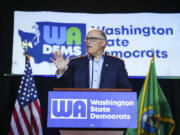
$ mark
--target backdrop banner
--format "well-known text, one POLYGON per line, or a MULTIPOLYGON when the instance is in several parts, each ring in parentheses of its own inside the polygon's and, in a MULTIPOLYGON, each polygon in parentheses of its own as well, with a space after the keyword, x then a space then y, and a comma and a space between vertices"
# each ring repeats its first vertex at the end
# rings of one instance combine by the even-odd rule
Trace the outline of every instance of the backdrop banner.
POLYGON ((180 57, 180 37, 179 39, 180 31, 180 13, 172 14, 152 13, 148 13, 104 14, 74 13, 52 12, 45 11, 41 12, 33 12, 15 11, 14 16, 14 30, 13 47, 12 70, 12 74, 23 74, 25 61, 24 52, 24 46, 28 46, 28 53, 31 57, 31 63, 34 75, 54 75, 56 71, 55 65, 48 59, 53 56, 53 52, 60 49, 65 58, 68 54, 70 58, 87 54, 84 40, 87 33, 91 28, 97 28, 103 30, 107 34, 108 40, 106 50, 109 54, 124 59, 129 76, 146 76, 150 59, 152 56, 152 50, 153 48, 156 60, 157 76, 180 77, 180 62, 178 62, 180 57))

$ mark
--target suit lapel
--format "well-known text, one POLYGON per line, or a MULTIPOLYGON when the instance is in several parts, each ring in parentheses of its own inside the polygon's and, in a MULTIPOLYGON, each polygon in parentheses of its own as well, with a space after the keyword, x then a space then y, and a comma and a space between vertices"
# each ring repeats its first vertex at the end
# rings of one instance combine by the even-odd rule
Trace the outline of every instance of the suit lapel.
POLYGON ((86 75, 87 77, 85 80, 85 84, 84 84, 86 89, 86 87, 89 88, 89 61, 88 56, 85 56, 84 58, 85 62, 85 66, 84 64, 85 68, 84 66, 85 77, 86 75))
POLYGON ((106 53, 105 52, 104 61, 102 67, 101 75, 100 82, 100 88, 102 88, 104 80, 104 77, 108 69, 109 64, 108 59, 108 57, 106 53))

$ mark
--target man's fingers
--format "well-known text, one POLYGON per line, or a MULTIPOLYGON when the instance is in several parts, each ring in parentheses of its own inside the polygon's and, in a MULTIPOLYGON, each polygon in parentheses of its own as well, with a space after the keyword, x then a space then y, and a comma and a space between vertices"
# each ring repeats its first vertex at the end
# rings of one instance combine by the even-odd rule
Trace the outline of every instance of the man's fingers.
POLYGON ((57 66, 59 64, 61 64, 63 66, 67 66, 70 60, 69 61, 69 56, 66 57, 66 59, 64 59, 62 54, 59 50, 59 52, 55 51, 57 52, 54 52, 54 55, 55 59, 54 59, 50 57, 50 60, 57 66))
POLYGON ((55 51, 53 55, 54 55, 54 57, 56 60, 60 58, 63 58, 63 53, 62 55, 61 51, 55 51))
POLYGON ((59 54, 62 59, 63 57, 63 56, 60 50, 59 49, 59 54))
POLYGON ((52 58, 49 59, 55 64, 55 60, 52 58))
POLYGON ((57 59, 59 58, 58 53, 56 50, 54 53, 54 58, 57 59))
POLYGON ((69 62, 69 56, 67 56, 65 62, 66 60, 67 65, 69 62))

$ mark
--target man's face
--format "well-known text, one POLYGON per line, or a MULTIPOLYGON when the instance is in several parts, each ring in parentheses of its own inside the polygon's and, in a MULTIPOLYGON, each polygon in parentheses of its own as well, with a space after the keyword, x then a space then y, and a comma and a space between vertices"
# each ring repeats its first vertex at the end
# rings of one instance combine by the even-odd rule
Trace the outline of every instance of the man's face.
POLYGON ((100 34, 101 33, 97 30, 93 30, 91 31, 87 34, 86 41, 86 51, 89 55, 94 56, 98 56, 102 55, 102 54, 104 51, 105 45, 106 47, 106 42, 100 34))

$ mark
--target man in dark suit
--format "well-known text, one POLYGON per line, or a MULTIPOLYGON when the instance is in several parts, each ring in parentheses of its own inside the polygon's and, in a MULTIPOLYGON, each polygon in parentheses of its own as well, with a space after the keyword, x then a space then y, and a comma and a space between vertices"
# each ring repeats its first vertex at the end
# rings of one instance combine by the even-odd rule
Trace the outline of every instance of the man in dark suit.
POLYGON ((80 88, 132 88, 130 82, 128 81, 128 77, 123 60, 117 57, 111 56, 107 54, 104 52, 107 42, 107 38, 105 32, 101 30, 97 29, 93 29, 88 32, 88 33, 85 40, 86 44, 86 49, 87 55, 82 56, 75 58, 74 58, 69 61, 69 56, 68 56, 64 59, 62 54, 59 50, 59 52, 55 52, 54 55, 55 60, 51 58, 50 58, 52 62, 56 65, 57 70, 57 74, 56 75, 61 81, 61 87, 80 88))
POLYGON ((49 59, 56 65, 57 71, 57 76, 62 82, 63 87, 80 88, 131 88, 131 85, 129 81, 128 82, 128 77, 123 60, 117 57, 111 56, 107 54, 104 52, 107 42, 107 38, 105 32, 101 30, 97 29, 93 29, 88 32, 88 33, 85 40, 86 44, 86 49, 87 55, 86 55, 71 59, 70 62, 68 55, 66 59, 64 59, 62 54, 59 50, 59 52, 55 52, 54 55, 55 60, 51 58, 49 59))

